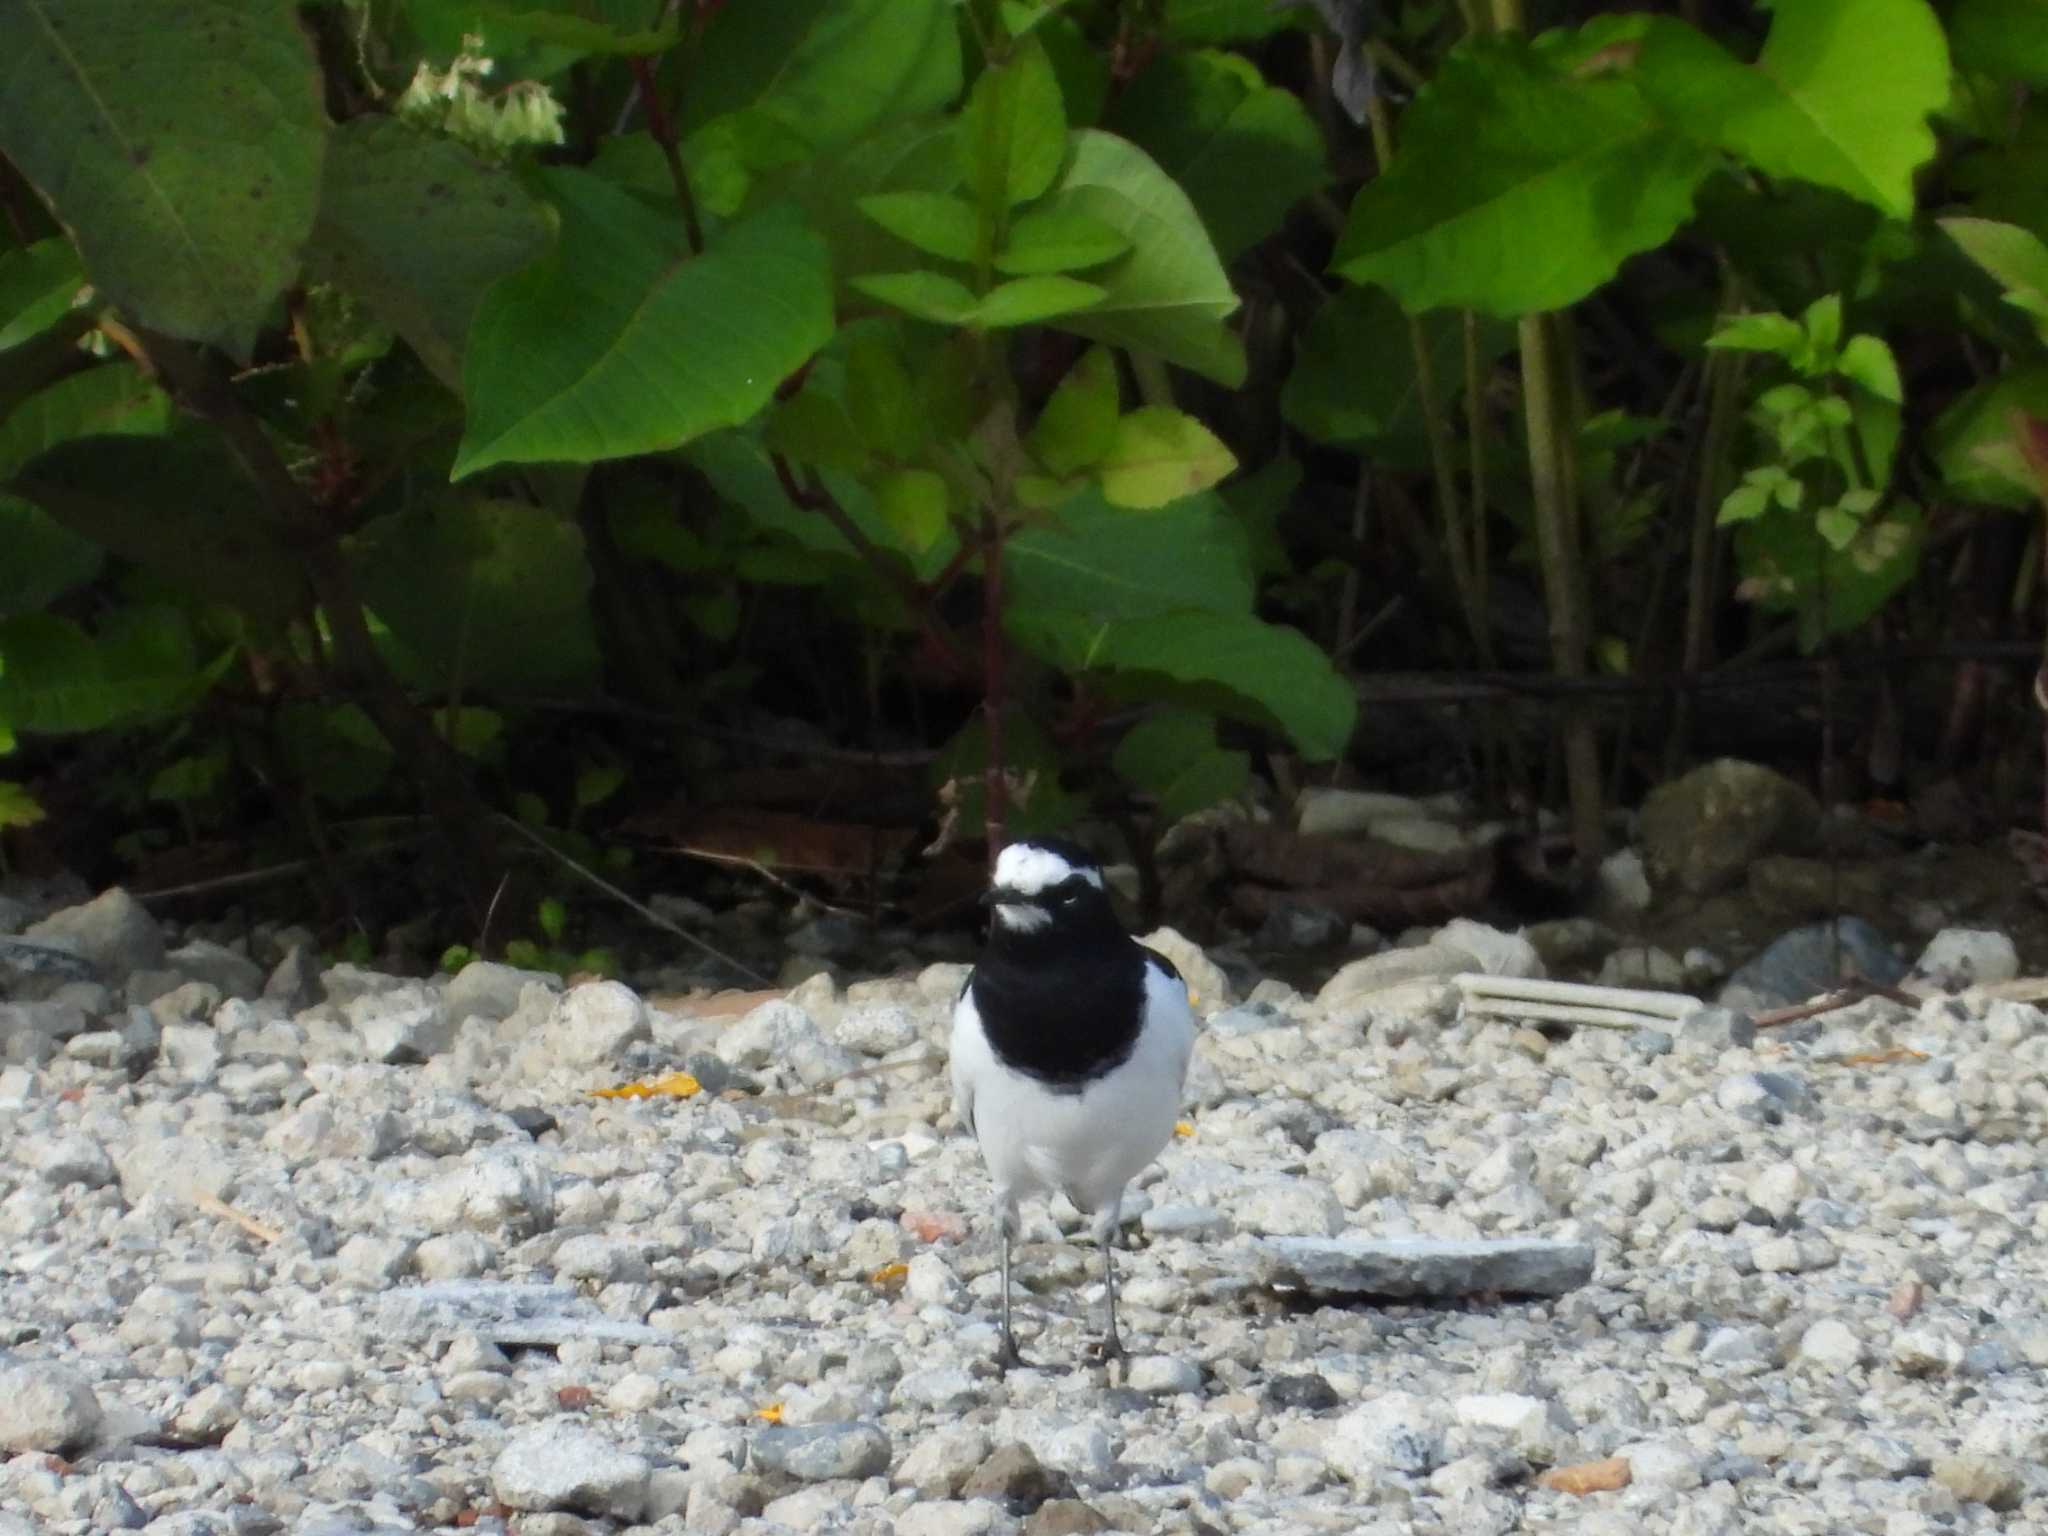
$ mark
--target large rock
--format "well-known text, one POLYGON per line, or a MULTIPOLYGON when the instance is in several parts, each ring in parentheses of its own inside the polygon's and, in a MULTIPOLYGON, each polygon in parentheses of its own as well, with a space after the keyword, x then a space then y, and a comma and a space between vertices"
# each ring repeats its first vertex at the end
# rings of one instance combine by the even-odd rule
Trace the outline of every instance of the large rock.
POLYGON ((891 1452, 890 1439, 879 1425, 863 1420, 795 1427, 777 1425, 756 1432, 750 1444, 750 1459, 756 1465, 807 1482, 868 1477, 887 1472, 891 1452))
POLYGON ((1639 831, 1652 880, 1691 895, 1707 895, 1739 882, 1754 859, 1771 852, 1800 852, 1812 846, 1817 837, 1821 808, 1808 790, 1769 768, 1735 759, 1718 759, 1654 790, 1643 804, 1639 831))
POLYGON ((528 1511, 568 1511, 632 1521, 639 1519, 646 1502, 652 1467, 644 1456, 624 1449, 602 1435, 571 1421, 554 1421, 517 1433, 507 1442, 492 1466, 492 1488, 498 1500, 512 1509, 528 1511))
POLYGON ((166 949, 161 928, 147 910, 123 888, 113 887, 87 903, 62 910, 26 930, 26 939, 67 949, 94 963, 110 983, 121 982, 130 972, 163 966, 166 949))
POLYGON ((1761 953, 1740 967, 1723 986, 1715 1002, 1724 1007, 1752 1012, 1799 1004, 1832 990, 1844 980, 1859 977, 1890 987, 1906 975, 1906 966, 1879 931, 1857 917, 1840 917, 1832 938, 1827 924, 1811 924, 1785 933, 1761 953))
POLYGON ((552 1064, 581 1071, 616 1062, 628 1046, 652 1039, 648 1012, 639 995, 621 983, 607 980, 576 986, 564 994, 538 1045, 552 1064))
POLYGON ((248 956, 220 944, 205 940, 193 940, 168 954, 168 963, 189 978, 211 984, 227 997, 253 999, 263 994, 266 980, 264 969, 248 956))
POLYGON ((451 1047, 456 1028, 438 990, 419 982, 405 982, 386 990, 363 992, 353 997, 343 1008, 368 1059, 389 1064, 420 1064, 451 1047))
POLYGON ((1595 1254, 1591 1245, 1543 1239, 1460 1240, 1419 1238, 1373 1239, 1350 1237, 1281 1237, 1255 1239, 1251 1249, 1253 1280, 1262 1285, 1326 1293, 1398 1297, 1452 1298, 1480 1293, 1560 1295, 1583 1285, 1591 1278, 1595 1254))
POLYGON ((15 1366, 0 1373, 0 1450, 68 1455, 89 1444, 101 1423, 101 1407, 92 1388, 84 1379, 68 1369, 52 1362, 38 1361, 15 1366))
POLYGON ((542 985, 552 991, 560 990, 560 979, 551 973, 527 970, 496 962, 476 960, 465 966, 448 982, 444 992, 444 1004, 451 1020, 458 1026, 470 1017, 482 1017, 494 1022, 508 1018, 519 1008, 524 988, 530 984, 542 985))

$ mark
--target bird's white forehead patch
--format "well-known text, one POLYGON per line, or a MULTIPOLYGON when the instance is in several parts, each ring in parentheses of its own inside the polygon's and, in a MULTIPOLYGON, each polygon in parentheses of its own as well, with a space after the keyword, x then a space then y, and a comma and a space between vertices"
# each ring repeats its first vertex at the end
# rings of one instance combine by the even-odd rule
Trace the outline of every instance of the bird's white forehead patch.
POLYGON ((1013 844, 1003 849, 997 860, 994 875, 994 885, 1026 895, 1037 895, 1077 875, 1099 888, 1104 888, 1100 871, 1091 866, 1077 866, 1055 851, 1028 842, 1013 844))

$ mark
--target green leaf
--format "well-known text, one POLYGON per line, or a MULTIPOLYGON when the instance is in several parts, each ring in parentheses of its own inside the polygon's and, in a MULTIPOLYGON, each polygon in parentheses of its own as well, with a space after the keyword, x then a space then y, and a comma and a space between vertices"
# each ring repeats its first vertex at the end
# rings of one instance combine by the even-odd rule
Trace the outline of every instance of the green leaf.
POLYGON ((276 625, 310 607, 302 561, 263 518, 261 495, 217 438, 207 432, 164 437, 92 436, 62 442, 36 458, 14 477, 10 489, 71 530, 118 556, 144 566, 194 596, 233 605, 263 625, 276 625))
POLYGON ((1949 20, 1949 37, 1957 69, 2041 87, 2048 86, 2048 5, 2039 0, 1961 0, 1949 20))
POLYGON ((919 271, 868 275, 850 279, 850 287, 916 317, 942 324, 965 324, 972 316, 978 301, 965 284, 939 273, 919 271))
POLYGON ((778 132, 801 147, 789 159, 850 144, 885 124, 938 111, 957 98, 963 81, 959 26, 951 0, 839 0, 824 6, 813 0, 750 0, 717 9, 705 26, 682 101, 682 128, 687 132, 726 114, 742 112, 760 125, 752 131, 757 140, 778 132))
POLYGON ((1017 327, 1079 312, 1101 301, 1107 291, 1100 286, 1057 274, 1016 278, 996 285, 977 303, 972 316, 973 323, 988 328, 1017 327))
POLYGON ((2006 301, 2034 316, 2037 329, 2048 335, 2048 245, 2031 231, 2015 225, 1974 218, 1956 217, 1936 221, 1964 252, 2007 290, 2006 301))
POLYGON ((868 463, 868 450, 846 407, 817 388, 807 388, 776 407, 766 423, 765 440, 768 447, 801 463, 858 472, 868 463))
POLYGON ((1321 650, 1296 630, 1265 623, 1251 616, 1179 612, 1112 624, 1096 652, 1093 665, 1166 689, 1166 696, 1278 728, 1312 761, 1326 761, 1341 755, 1348 745, 1357 715, 1356 693, 1321 650))
POLYGON ((709 431, 746 421, 771 399, 777 387, 831 337, 834 321, 828 260, 823 244, 786 209, 770 208, 732 227, 702 255, 689 257, 677 224, 588 172, 558 167, 541 174, 562 218, 561 238, 550 257, 495 284, 484 297, 472 328, 463 372, 469 420, 453 475, 457 479, 501 462, 584 461, 676 448, 709 431))
POLYGON ((1266 84, 1250 61, 1230 53, 1196 51, 1164 55, 1145 68, 1118 98, 1107 126, 1142 147, 1184 190, 1213 237, 1219 257, 1227 263, 1276 230, 1289 209, 1328 180, 1324 137, 1297 95, 1266 84))
POLYGON ((115 609, 94 638, 68 619, 45 613, 25 614, 0 622, 0 654, 6 665, 0 673, 0 716, 16 730, 52 734, 71 734, 142 722, 191 705, 218 672, 199 669, 189 624, 181 611, 163 606, 115 609))
POLYGON ((2015 434, 2015 414, 2048 419, 2048 366, 2038 365, 2014 369, 1965 391, 1934 421, 1928 441, 1946 493, 1964 500, 2017 508, 2036 505, 2039 485, 2021 453, 2015 434))
POLYGON ((1644 92, 1675 130, 1736 156, 1769 175, 1800 179, 1835 188, 1903 220, 1914 211, 1913 174, 1934 154, 1935 140, 1927 119, 1949 99, 1949 60, 1940 22, 1926 0, 1778 0, 1768 38, 1756 66, 1743 65, 1691 27, 1669 19, 1649 22, 1633 71, 1644 92))
MULTIPOLYGON (((1014 781, 1006 813, 1006 831, 1015 838, 1056 832, 1076 819, 1086 808, 1085 801, 1061 784, 1062 753, 1027 711, 1014 711, 1005 720, 1003 747, 1004 767, 1014 781)), ((949 802, 956 814, 958 832, 971 836, 982 827, 985 813, 985 771, 987 760, 987 723, 985 711, 975 710, 966 726, 942 749, 931 770, 931 786, 936 792, 950 785, 949 802)))
POLYGON ((1302 11, 1275 7, 1267 0, 1165 0, 1163 15, 1164 31, 1170 39, 1185 44, 1211 44, 1241 42, 1262 38, 1282 30, 1298 29, 1302 24, 1302 11))
POLYGON ((25 247, 0 252, 0 351, 5 351, 37 335, 61 318, 72 306, 85 282, 76 252, 68 239, 53 237, 25 247))
POLYGON ((985 68, 974 84, 960 118, 958 148, 960 177, 974 192, 985 217, 993 219, 1009 207, 1035 200, 1052 185, 1067 150, 1067 121, 1058 82, 1043 46, 1035 37, 1018 43, 1006 60, 985 68))
POLYGON ((890 326, 869 326, 849 344, 846 355, 846 406, 863 440, 872 451, 892 457, 909 457, 926 439, 929 429, 918 408, 916 390, 890 326))
POLYGON ((565 904, 557 898, 547 897, 540 902, 537 911, 537 923, 544 937, 552 944, 559 943, 566 928, 567 912, 565 904))
POLYGON ((1852 337, 1843 348, 1837 363, 1837 372, 1877 398, 1896 404, 1903 403, 1903 388, 1895 358, 1889 346, 1876 335, 1863 334, 1852 337))
POLYGON ((1156 508, 1215 485, 1237 468, 1234 454, 1197 419, 1168 407, 1143 406, 1118 420, 1109 451, 1098 466, 1104 497, 1114 505, 1141 509, 1156 508))
POLYGON ((1079 210, 1061 207, 1056 197, 1023 213, 1011 223, 1006 244, 993 260, 998 272, 1026 275, 1062 273, 1099 265, 1127 252, 1131 239, 1120 230, 1079 210))
POLYGON ((461 389, 463 344, 487 288, 539 258, 553 239, 553 220, 508 171, 484 162, 454 140, 422 134, 392 119, 365 115, 335 129, 307 266, 313 274, 363 298, 382 321, 404 338, 433 373, 452 389, 461 389))
POLYGON ((919 552, 930 550, 944 534, 948 525, 949 494, 945 479, 933 471, 915 468, 892 471, 881 477, 874 490, 878 512, 896 532, 903 546, 919 552))
POLYGON ((1115 135, 1082 129, 1071 135, 1071 155, 1061 183, 1060 206, 1086 213, 1123 232, 1133 242, 1130 254, 1093 276, 1108 291, 1100 304, 1062 321, 1062 328, 1115 345, 1147 351, 1234 389, 1244 381, 1245 361, 1242 345, 1223 322, 1238 306, 1238 299, 1186 194, 1142 150, 1115 135))
POLYGON ((1114 507, 1093 490, 1060 508, 1053 523, 1025 528, 1005 543, 1006 622, 1019 631, 1030 626, 1033 610, 1057 610, 1096 623, 1190 609, 1229 614, 1250 612, 1253 591, 1245 533, 1213 492, 1184 498, 1151 513, 1135 513, 1114 507))
POLYGON ((182 338, 215 343, 245 358, 275 299, 296 277, 318 197, 327 130, 319 70, 293 6, 240 0, 12 0, 0 8, 0 150, 46 199, 75 240, 95 288, 145 326, 182 338))
POLYGON ((1717 523, 1723 526, 1752 520, 1762 516, 1769 509, 1771 502, 1771 490, 1749 478, 1744 483, 1731 490, 1724 499, 1717 515, 1717 523))
POLYGON ((289 703, 279 711, 276 727, 280 753, 297 782, 319 797, 339 805, 353 804, 379 791, 395 764, 395 753, 365 711, 357 704, 289 703))
POLYGON ((0 780, 0 828, 22 828, 38 824, 46 818, 46 812, 24 785, 15 782, 0 780))
POLYGON ((1094 466, 1107 454, 1115 438, 1119 417, 1119 386, 1114 355, 1106 347, 1096 346, 1086 351, 1052 393, 1025 441, 1036 460, 1054 477, 1065 477, 1094 466))
MULTIPOLYGON (((1390 295, 1379 288, 1346 287, 1325 301, 1307 322, 1279 401, 1284 420, 1318 442, 1343 445, 1373 444, 1375 458, 1424 463, 1425 408, 1419 371, 1414 365, 1410 321, 1390 295)), ((1464 319, 1446 311, 1420 317, 1431 364, 1429 408, 1442 412, 1464 391, 1464 319)), ((1513 342, 1513 328, 1487 318, 1479 322, 1479 359, 1483 373, 1513 342)))
POLYGON ((217 789, 226 776, 229 768, 229 755, 224 745, 205 753, 186 755, 168 764, 153 776, 146 797, 153 801, 175 803, 202 800, 217 789))
POLYGON ((102 565, 102 552, 96 545, 63 527, 36 505, 0 493, 0 550, 7 552, 0 562, 0 619, 41 608, 71 589, 97 575, 102 565))
POLYGON ((433 710, 432 721, 437 734, 450 741, 458 753, 467 758, 478 759, 496 756, 504 734, 505 720, 500 711, 476 706, 459 706, 453 711, 452 732, 449 710, 444 707, 433 710))
POLYGON ((1855 629, 1876 614, 1911 577, 1918 565, 1924 518, 1916 506, 1895 502, 1880 518, 1862 523, 1842 549, 1833 548, 1817 534, 1815 519, 1799 513, 1780 511, 1741 525, 1734 539, 1737 559, 1744 576, 1743 591, 1766 610, 1796 614, 1802 646, 1810 651, 1829 635, 1855 629))
POLYGON ((104 435, 161 436, 172 422, 170 397, 134 367, 122 361, 73 373, 30 396, 0 421, 0 481, 12 475, 38 455, 73 438, 104 435))
POLYGON ((1788 357, 1805 344, 1805 334, 1799 324, 1783 314, 1761 312, 1723 317, 1706 344, 1711 348, 1758 352, 1788 357))
POLYGON ((350 551, 364 601, 402 644, 422 683, 440 687, 474 685, 508 691, 533 691, 596 677, 597 645, 588 603, 591 579, 581 533, 574 524, 524 502, 447 499, 370 523, 350 551))
POLYGON ((952 261, 972 261, 980 238, 980 216, 973 205, 957 197, 939 193, 908 191, 870 195, 857 201, 860 210, 882 228, 920 250, 952 261))
POLYGON ((1520 38, 1500 38, 1455 48, 1404 116, 1401 148, 1387 171, 1362 189, 1351 208, 1332 265, 1353 282, 1383 284, 1411 314, 1446 306, 1471 307, 1502 317, 1564 307, 1608 281, 1627 257, 1665 243, 1689 215, 1695 190, 1713 166, 1708 153, 1671 135, 1657 122, 1631 84, 1610 74, 1571 75, 1520 38))
POLYGON ((538 47, 564 59, 560 67, 579 58, 597 56, 647 56, 673 48, 682 34, 673 19, 653 27, 624 26, 535 4, 498 3, 494 0, 410 0, 407 14, 416 27, 426 18, 442 24, 423 28, 436 52, 452 54, 464 35, 479 37, 483 56, 501 60, 504 55, 538 47))
POLYGON ((1250 780, 1250 761, 1247 752, 1222 750, 1216 742, 1216 722, 1211 715, 1170 708, 1154 714, 1129 731, 1116 748, 1111 765, 1120 776, 1157 798, 1161 816, 1171 823, 1241 793, 1250 780))

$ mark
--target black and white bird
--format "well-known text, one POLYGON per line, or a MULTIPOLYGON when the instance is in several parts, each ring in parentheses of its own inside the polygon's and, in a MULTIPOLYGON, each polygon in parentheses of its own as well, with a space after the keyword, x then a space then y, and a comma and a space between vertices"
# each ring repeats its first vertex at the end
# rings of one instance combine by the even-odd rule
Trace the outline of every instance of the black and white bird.
POLYGON ((1020 1361, 1010 1316, 1010 1251, 1023 1199, 1063 1192, 1078 1210, 1090 1214, 1104 1257, 1109 1312, 1103 1354, 1121 1357, 1113 1247, 1124 1189, 1173 1137, 1195 1036, 1188 989, 1169 961, 1125 935, 1112 909, 1099 865, 1082 848, 1063 840, 1039 837, 1004 847, 984 900, 994 911, 988 941, 956 1005, 951 1034, 951 1075, 958 1118, 976 1137, 992 1179, 1000 1258, 1002 1354, 1005 1365, 1020 1361))

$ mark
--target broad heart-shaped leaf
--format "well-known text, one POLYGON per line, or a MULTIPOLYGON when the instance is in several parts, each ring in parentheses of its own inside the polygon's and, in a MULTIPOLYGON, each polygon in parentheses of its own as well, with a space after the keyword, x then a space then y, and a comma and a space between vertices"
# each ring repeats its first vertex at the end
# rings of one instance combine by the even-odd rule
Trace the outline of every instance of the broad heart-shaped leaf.
POLYGON ((1936 141, 1927 120, 1950 96, 1949 59, 1941 24, 1926 0, 1776 0, 1771 30, 1756 66, 1744 66, 1703 35, 1674 19, 1649 22, 1634 71, 1644 93, 1676 131, 1726 151, 1772 176, 1797 178, 1836 188, 1903 220, 1914 211, 1913 173, 1932 156, 1936 141))
POLYGON ((1026 446, 1049 474, 1060 478, 1093 466, 1107 454, 1116 434, 1119 417, 1119 385, 1115 357, 1107 347, 1090 347, 1056 387, 1027 436, 1026 446))
POLYGON ((2033 317, 2037 328, 2048 336, 2048 245, 2031 231, 2015 225, 1959 216, 1938 221, 1945 232, 1979 265, 2007 289, 2007 300, 2033 317))
POLYGON ((1247 543, 1235 519, 1212 492, 1188 497, 1153 512, 1137 513, 1113 507, 1092 489, 1059 508, 1049 523, 1024 529, 1005 542, 1006 621, 1021 632, 1037 610, 1057 611, 1094 624, 1189 609, 1228 614, 1250 612, 1253 594, 1247 543))
POLYGON ((972 260, 979 238, 980 218, 974 206, 963 199, 946 194, 912 191, 877 194, 859 200, 860 210, 881 227, 925 253, 960 263, 972 260))
POLYGON ((553 236, 552 217, 507 170, 484 163, 453 140, 425 135, 388 118, 360 117, 335 129, 319 214, 307 256, 309 271, 365 300, 376 315, 409 343, 424 363, 453 390, 461 388, 463 347, 479 303, 490 285, 532 262, 546 250, 553 236))
POLYGON ((244 357, 277 296, 295 279, 318 199, 327 128, 316 61, 292 6, 277 0, 11 0, 0 8, 0 151, 35 185, 77 242, 93 285, 140 323, 180 338, 216 343, 244 357))
POLYGON ((7 489, 42 508, 69 529, 201 599, 233 604, 262 624, 277 624, 311 606, 300 559, 261 517, 261 495, 216 437, 195 429, 166 437, 85 436, 60 443, 16 473, 7 489))
POLYGON ((85 280, 75 250, 68 239, 53 237, 26 247, 0 252, 0 351, 4 351, 44 331, 67 311, 85 280))
POLYGON ((1236 469, 1235 455, 1198 420, 1170 407, 1144 406, 1123 416, 1116 424, 1109 450, 1097 466, 1103 493, 1112 505, 1142 509, 1155 508, 1213 486, 1236 469))
POLYGON ((2018 508, 2036 505, 2039 484, 2028 467, 2015 435, 2015 415, 2048 417, 2048 365, 2014 369, 1965 391, 1936 419, 1930 434, 1930 446, 1946 492, 1964 500, 2018 508))
POLYGON ((995 269, 1007 274, 1024 275, 1065 273, 1096 266, 1125 253, 1132 241, 1121 231, 1089 215, 1059 206, 1057 199, 1049 199, 1019 215, 1010 225, 1005 245, 994 257, 995 269))
POLYGON ((1294 93, 1266 85, 1253 64, 1237 55, 1209 50, 1165 55, 1146 67, 1119 97, 1107 126, 1141 146, 1179 183, 1203 218, 1222 260, 1228 262, 1276 229, 1292 204, 1322 186, 1327 178, 1325 137, 1294 93))
POLYGON ((458 478, 504 462, 590 461, 675 448, 711 430, 745 421, 831 336, 834 321, 829 266, 824 246, 787 207, 771 207, 728 229, 700 256, 689 255, 677 223, 587 172, 561 167, 541 174, 561 218, 561 235, 550 257, 497 283, 486 293, 471 330, 463 373, 469 422, 453 474, 458 478))
POLYGON ((355 540, 351 554, 365 602, 406 648, 399 665, 434 687, 474 685, 503 690, 530 690, 594 678, 597 670, 596 638, 588 603, 591 578, 579 529, 543 509, 519 502, 462 499, 452 495, 414 511, 375 521, 355 540))
POLYGON ((1503 318, 1565 306, 1606 282, 1628 256, 1664 243, 1687 217, 1695 189, 1713 164, 1709 153, 1672 135, 1655 120, 1632 85, 1611 75, 1576 76, 1518 37, 1456 47, 1404 117, 1401 147, 1387 172, 1364 187, 1353 204, 1332 264, 1344 277, 1389 288, 1411 314, 1443 306, 1471 307, 1503 318))
POLYGON ((976 304, 971 318, 976 325, 992 328, 1015 327, 1037 323, 1088 309, 1104 297, 1106 290, 1097 285, 1054 273, 1015 278, 995 286, 976 304))
POLYGON ((0 561, 0 619, 38 609, 99 572, 103 557, 101 548, 60 525, 37 506, 17 498, 0 493, 0 549, 7 553, 0 561))
POLYGON ((1097 129, 1072 132, 1068 164, 1059 184, 1061 205, 1090 215, 1125 234, 1133 242, 1130 253, 1089 276, 1108 291, 1100 304, 1060 322, 1060 328, 1115 345, 1148 351, 1233 389, 1243 382, 1246 364, 1242 344, 1223 322, 1239 303, 1196 212, 1181 188, 1136 145, 1097 129))
POLYGON ((85 436, 160 436, 170 429, 172 416, 169 396, 131 364, 121 362, 98 366, 66 377, 32 395, 0 420, 0 484, 41 454, 60 443, 85 436))
POLYGON ((1111 764, 1119 775, 1158 799, 1160 816, 1169 824, 1238 794, 1250 780, 1249 754, 1241 751, 1225 751, 1217 745, 1214 716, 1190 710, 1166 709, 1150 716, 1128 732, 1116 748, 1111 764))
MULTIPOLYGON (((1283 419, 1316 441, 1344 445, 1372 444, 1375 459, 1410 466, 1426 462, 1422 380, 1414 361, 1410 321, 1390 295, 1377 288, 1348 287, 1329 298, 1308 321, 1281 397, 1283 419)), ((1464 324, 1461 315, 1437 310, 1420 318, 1431 365, 1431 403, 1440 410, 1462 394, 1465 383, 1464 324)), ((1500 321, 1479 320, 1479 357, 1482 373, 1513 344, 1513 329, 1500 321)))
POLYGON ((1960 0, 1949 19, 1949 37, 1957 69, 2018 81, 2036 87, 2048 86, 2048 7, 2035 0, 1960 0))
POLYGON ((706 25, 681 103, 682 127, 687 132, 720 117, 743 111, 813 152, 845 146, 887 122, 939 111, 957 97, 963 80, 959 28, 951 0, 750 0, 719 8, 706 25))
POLYGON ((0 717, 18 731, 68 734, 142 722, 190 704, 218 677, 219 666, 200 668, 188 619, 179 609, 161 606, 115 609, 94 638, 69 619, 38 612, 0 621, 0 656, 6 659, 0 674, 0 717))
POLYGON ((973 192, 986 218, 994 219, 1006 208, 1038 198, 1052 183, 1064 158, 1067 122, 1058 82, 1041 42, 1027 36, 1001 64, 991 63, 975 81, 960 119, 957 147, 961 179, 973 192))

